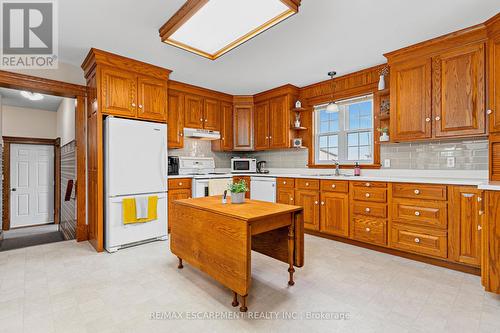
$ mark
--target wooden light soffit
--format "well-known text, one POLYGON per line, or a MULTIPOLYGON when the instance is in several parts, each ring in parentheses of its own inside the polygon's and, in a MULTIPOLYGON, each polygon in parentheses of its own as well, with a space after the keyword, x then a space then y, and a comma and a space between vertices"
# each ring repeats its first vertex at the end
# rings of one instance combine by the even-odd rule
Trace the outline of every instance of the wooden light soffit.
POLYGON ((283 21, 294 14, 298 13, 301 0, 279 0, 290 9, 266 22, 258 27, 237 39, 213 54, 208 53, 172 39, 169 37, 174 33, 195 14, 205 5, 210 1, 208 0, 187 0, 185 4, 159 29, 160 39, 165 43, 185 50, 212 60, 214 60, 233 49, 251 39, 259 34, 283 21))

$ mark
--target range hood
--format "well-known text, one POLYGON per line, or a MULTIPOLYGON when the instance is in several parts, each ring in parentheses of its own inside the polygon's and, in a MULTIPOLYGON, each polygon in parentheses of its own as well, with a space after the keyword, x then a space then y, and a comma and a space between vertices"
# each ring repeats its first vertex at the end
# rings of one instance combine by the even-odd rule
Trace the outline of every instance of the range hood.
POLYGON ((197 139, 202 140, 219 140, 221 137, 220 132, 216 131, 198 129, 188 128, 184 128, 184 135, 185 137, 197 139))

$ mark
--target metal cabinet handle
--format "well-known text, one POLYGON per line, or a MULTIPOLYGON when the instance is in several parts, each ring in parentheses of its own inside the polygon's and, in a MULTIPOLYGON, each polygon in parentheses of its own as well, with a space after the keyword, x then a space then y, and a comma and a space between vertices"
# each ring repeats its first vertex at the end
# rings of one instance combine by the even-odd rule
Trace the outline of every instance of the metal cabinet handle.
POLYGON ((417 190, 414 190, 415 195, 419 195, 420 194, 420 190, 416 189, 417 190))
POLYGON ((415 240, 415 243, 418 243, 416 244, 420 243, 420 239, 419 238, 415 238, 414 242, 415 240))
POLYGON ((488 109, 487 112, 488 115, 492 114, 494 112, 490 109, 488 109))
POLYGON ((335 186, 337 185, 333 184, 330 186, 334 189, 337 187, 335 186))
POLYGON ((426 122, 430 122, 431 121, 431 117, 430 119, 429 117, 425 119, 426 122))
POLYGON ((484 211, 482 210, 480 210, 479 213, 480 216, 484 215, 484 211))
POLYGON ((180 181, 179 186, 182 186, 184 184, 181 182, 180 181))
POLYGON ((181 138, 183 135, 182 131, 180 134, 181 138))
POLYGON ((372 184, 368 182, 366 183, 365 184, 366 187, 370 187, 371 185, 372 184))
POLYGON ((134 103, 130 104, 133 106, 131 107, 136 107, 136 104, 134 103))
POLYGON ((315 205, 318 205, 318 201, 315 201, 315 205))
POLYGON ((435 119, 437 121, 441 120, 440 116, 436 116, 435 119))
POLYGON ((367 192, 365 195, 366 198, 369 198, 370 196, 369 192, 368 194, 367 192))
POLYGON ((288 183, 285 181, 283 181, 283 184, 286 185, 288 183))
POLYGON ((306 183, 306 186, 309 186, 309 183, 306 183))
POLYGON ((420 212, 419 211, 415 211, 415 216, 420 216, 420 212))
POLYGON ((322 200, 321 205, 325 205, 325 201, 324 203, 322 200))
POLYGON ((368 213, 372 210, 370 208, 366 208, 365 211, 366 212, 368 213))
POLYGON ((200 118, 200 122, 203 122, 203 120, 204 119, 200 118))
POLYGON ((482 226, 478 225, 477 228, 478 231, 481 231, 482 230, 482 226))
POLYGON ((482 197, 478 197, 477 200, 479 202, 483 201, 482 200, 482 197))
POLYGON ((365 230, 366 232, 370 232, 372 230, 370 228, 366 228, 365 230))
POLYGON ((143 105, 139 104, 139 108, 142 109, 143 107, 143 105))
POLYGON ((294 201, 294 198, 290 198, 290 201, 294 201))

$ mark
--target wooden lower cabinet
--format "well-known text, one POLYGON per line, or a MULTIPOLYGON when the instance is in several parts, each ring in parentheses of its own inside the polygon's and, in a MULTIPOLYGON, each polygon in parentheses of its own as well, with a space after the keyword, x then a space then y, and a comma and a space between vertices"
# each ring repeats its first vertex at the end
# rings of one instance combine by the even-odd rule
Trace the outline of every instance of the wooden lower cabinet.
POLYGON ((448 243, 446 230, 438 230, 400 224, 393 224, 390 233, 390 241, 389 245, 393 248, 436 257, 447 258, 447 247, 448 243))
POLYGON ((277 203, 293 205, 295 204, 294 199, 294 189, 286 188, 280 188, 278 185, 276 199, 277 197, 277 203))
POLYGON ((168 223, 170 226, 170 222, 174 215, 174 207, 173 202, 177 200, 186 199, 191 198, 192 194, 192 190, 191 179, 187 178, 181 178, 177 179, 168 179, 168 186, 169 190, 168 195, 168 223))
POLYGON ((482 282, 486 291, 500 294, 500 191, 488 191, 486 197, 487 223, 484 224, 482 242, 482 261, 481 265, 482 273, 482 282))
POLYGON ((387 245, 387 221, 383 219, 376 219, 365 217, 354 217, 352 220, 352 238, 359 241, 370 243, 383 246, 387 245))
POLYGON ((474 187, 460 187, 456 186, 451 191, 448 235, 449 233, 449 259, 459 262, 471 265, 480 266, 481 256, 481 244, 482 224, 484 216, 484 210, 483 205, 484 203, 482 191, 474 187))
POLYGON ((331 192, 322 192, 321 195, 320 224, 320 231, 329 234, 345 237, 349 237, 349 198, 348 194, 331 192))
POLYGON ((319 204, 320 196, 318 191, 314 190, 303 190, 299 189, 295 191, 295 204, 303 207, 304 228, 308 230, 319 231, 319 221, 320 211, 319 204))
POLYGON ((249 190, 249 191, 246 192, 245 197, 249 199, 250 198, 251 188, 250 189, 251 177, 249 176, 233 176, 233 183, 236 183, 241 181, 242 180, 245 182, 249 190))

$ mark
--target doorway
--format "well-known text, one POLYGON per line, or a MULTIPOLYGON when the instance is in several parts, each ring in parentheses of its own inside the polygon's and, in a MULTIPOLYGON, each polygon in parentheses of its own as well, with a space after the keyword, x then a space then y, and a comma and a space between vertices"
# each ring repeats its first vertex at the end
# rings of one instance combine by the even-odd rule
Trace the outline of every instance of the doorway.
POLYGON ((54 213, 54 189, 55 185, 54 170, 54 146, 50 145, 12 144, 10 150, 10 229, 15 228, 37 226, 47 224, 52 224, 55 222, 54 213))

